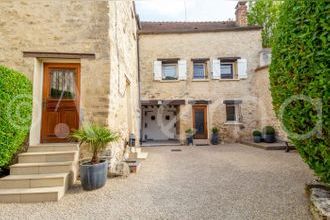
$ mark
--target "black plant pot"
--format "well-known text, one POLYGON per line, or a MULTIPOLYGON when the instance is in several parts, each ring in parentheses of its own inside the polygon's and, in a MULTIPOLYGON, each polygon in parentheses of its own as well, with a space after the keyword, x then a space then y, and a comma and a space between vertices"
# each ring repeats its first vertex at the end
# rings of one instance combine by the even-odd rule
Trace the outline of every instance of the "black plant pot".
POLYGON ((193 144, 193 136, 191 135, 187 135, 186 139, 187 141, 187 145, 193 144))
POLYGON ((219 143, 219 134, 217 133, 212 133, 211 140, 212 145, 218 145, 219 143))
POLYGON ((260 143, 261 141, 261 136, 253 136, 255 144, 256 143, 260 143))
POLYGON ((265 142, 268 143, 274 143, 276 141, 275 136, 274 134, 265 134, 264 139, 265 142))
POLYGON ((102 161, 98 164, 91 164, 90 162, 86 163, 82 163, 80 166, 80 177, 82 186, 84 190, 89 190, 87 191, 98 189, 104 186, 106 182, 107 178, 108 166, 108 162, 106 161, 102 161))

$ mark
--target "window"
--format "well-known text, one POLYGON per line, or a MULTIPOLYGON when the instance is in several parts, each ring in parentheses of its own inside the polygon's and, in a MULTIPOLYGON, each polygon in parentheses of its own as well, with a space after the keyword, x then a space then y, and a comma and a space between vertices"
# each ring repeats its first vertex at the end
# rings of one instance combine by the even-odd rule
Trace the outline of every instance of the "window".
POLYGON ((177 63, 163 63, 162 66, 162 76, 163 80, 176 80, 178 79, 177 72, 177 63))
POLYGON ((229 121, 237 121, 236 114, 236 106, 234 105, 226 105, 226 120, 229 121))
POLYGON ((231 63, 221 63, 221 79, 233 79, 234 76, 233 71, 234 73, 233 68, 233 64, 231 63))
POLYGON ((195 62, 193 64, 193 78, 196 79, 205 79, 206 77, 206 65, 205 63, 195 62))

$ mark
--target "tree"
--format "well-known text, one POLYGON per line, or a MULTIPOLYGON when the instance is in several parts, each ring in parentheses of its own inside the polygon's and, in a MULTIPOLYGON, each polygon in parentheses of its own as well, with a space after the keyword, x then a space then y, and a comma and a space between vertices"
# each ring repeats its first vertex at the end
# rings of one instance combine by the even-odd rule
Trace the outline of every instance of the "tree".
POLYGON ((268 0, 255 0, 257 1, 250 0, 249 3, 248 24, 253 25, 258 25, 262 27, 262 43, 263 47, 269 47, 271 46, 273 31, 274 28, 278 17, 279 6, 281 2, 280 1, 268 0))
POLYGON ((288 134, 288 137, 292 140, 300 154, 304 160, 324 182, 330 183, 330 119, 329 115, 330 101, 330 40, 329 35, 330 27, 329 22, 330 2, 326 0, 309 1, 305 0, 287 0, 280 6, 279 18, 274 33, 272 48, 272 61, 270 69, 270 78, 274 109, 281 120, 288 134))

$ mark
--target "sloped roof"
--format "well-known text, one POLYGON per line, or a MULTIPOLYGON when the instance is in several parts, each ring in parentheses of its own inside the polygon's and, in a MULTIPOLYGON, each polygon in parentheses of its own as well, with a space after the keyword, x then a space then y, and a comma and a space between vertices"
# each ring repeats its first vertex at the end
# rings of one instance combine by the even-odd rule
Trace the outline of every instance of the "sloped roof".
POLYGON ((205 32, 211 32, 230 31, 234 31, 253 30, 262 29, 258 26, 249 26, 241 27, 237 25, 235 21, 226 21, 204 22, 150 22, 146 21, 141 23, 141 28, 140 33, 145 34, 150 34, 173 33, 182 33, 205 32))

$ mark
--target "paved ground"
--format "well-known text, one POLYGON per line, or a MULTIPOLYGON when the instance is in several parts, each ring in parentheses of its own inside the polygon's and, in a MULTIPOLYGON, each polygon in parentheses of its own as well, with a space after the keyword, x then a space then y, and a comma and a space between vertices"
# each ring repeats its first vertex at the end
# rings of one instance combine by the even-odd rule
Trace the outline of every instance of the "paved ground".
POLYGON ((143 164, 141 171, 136 175, 130 175, 127 179, 120 178, 110 179, 105 187, 99 190, 91 192, 83 192, 79 186, 74 187, 59 203, 27 204, 0 204, 1 219, 278 219, 310 219, 307 200, 304 193, 304 183, 313 179, 311 172, 295 152, 287 153, 280 151, 267 151, 246 146, 234 144, 236 145, 228 145, 192 147, 180 147, 183 152, 171 152, 170 149, 179 147, 144 148, 150 153, 149 157, 143 164))

